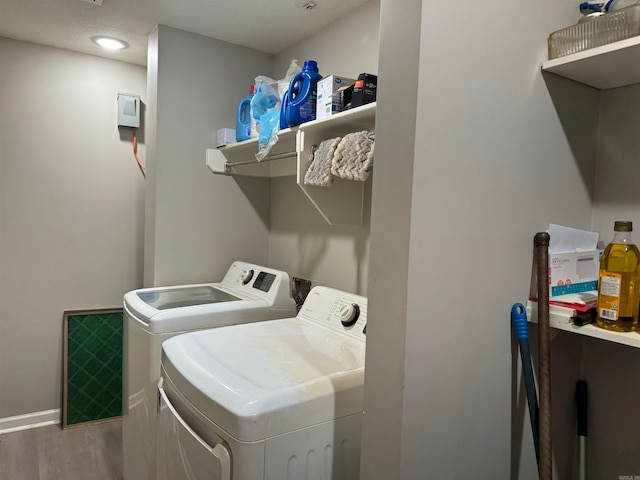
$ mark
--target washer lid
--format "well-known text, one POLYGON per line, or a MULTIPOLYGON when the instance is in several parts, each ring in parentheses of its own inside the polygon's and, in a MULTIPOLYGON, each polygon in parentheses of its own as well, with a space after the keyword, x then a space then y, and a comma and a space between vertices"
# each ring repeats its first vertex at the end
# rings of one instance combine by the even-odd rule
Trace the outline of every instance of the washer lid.
POLYGON ((219 284, 207 284, 146 289, 128 292, 124 297, 124 310, 127 317, 142 329, 154 334, 173 333, 223 326, 282 317, 282 311, 273 307, 273 303, 251 291, 244 291, 237 287, 218 283, 219 284), (220 301, 212 301, 216 297, 220 301))
POLYGON ((193 285, 195 286, 178 287, 161 289, 136 291, 138 298, 155 309, 160 310, 190 306, 216 303, 241 300, 240 298, 217 288, 211 285, 193 285))
POLYGON ((124 295, 123 306, 128 319, 140 328, 153 334, 173 333, 280 318, 295 314, 295 304, 291 296, 288 273, 240 261, 235 261, 230 267, 222 282, 207 284, 198 284, 147 288, 130 291, 124 295))
POLYGON ((231 435, 241 441, 256 441, 362 411, 365 351, 365 341, 298 318, 292 318, 189 333, 174 337, 163 343, 163 366, 165 373, 188 400, 207 417, 231 435))

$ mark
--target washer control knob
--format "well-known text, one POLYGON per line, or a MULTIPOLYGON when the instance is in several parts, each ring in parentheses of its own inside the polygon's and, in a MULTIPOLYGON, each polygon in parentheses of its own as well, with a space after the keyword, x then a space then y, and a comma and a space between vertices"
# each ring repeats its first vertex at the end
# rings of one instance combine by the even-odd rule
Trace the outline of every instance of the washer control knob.
POLYGON ((341 322, 344 327, 349 327, 353 325, 357 322, 360 313, 360 309, 358 305, 354 303, 355 304, 345 304, 341 306, 338 312, 338 317, 340 318, 341 322))
POLYGON ((246 269, 241 273, 240 278, 243 284, 246 284, 250 282, 253 277, 254 273, 255 272, 251 269, 246 269))

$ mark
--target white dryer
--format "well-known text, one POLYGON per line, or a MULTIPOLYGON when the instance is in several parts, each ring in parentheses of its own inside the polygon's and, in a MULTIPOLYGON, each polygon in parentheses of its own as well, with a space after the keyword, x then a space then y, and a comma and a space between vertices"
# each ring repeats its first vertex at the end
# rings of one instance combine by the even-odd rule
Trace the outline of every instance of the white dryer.
POLYGON ((363 412, 363 395, 367 298, 324 287, 313 287, 296 317, 184 334, 163 343, 157 451, 157 480, 297 480, 305 478, 351 480, 359 477, 361 425, 363 412))
POLYGON ((126 320, 124 331, 123 370, 123 480, 155 480, 155 447, 158 397, 157 386, 160 375, 161 343, 167 339, 181 333, 197 330, 279 318, 296 314, 288 273, 236 260, 231 266, 220 283, 151 288, 136 290, 126 294, 123 301, 126 320))

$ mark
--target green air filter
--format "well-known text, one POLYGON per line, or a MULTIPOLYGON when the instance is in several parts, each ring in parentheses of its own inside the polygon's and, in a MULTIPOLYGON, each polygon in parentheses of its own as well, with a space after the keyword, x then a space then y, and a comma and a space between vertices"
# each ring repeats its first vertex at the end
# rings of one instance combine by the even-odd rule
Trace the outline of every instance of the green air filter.
POLYGON ((63 327, 64 331, 64 381, 63 386, 62 427, 101 421, 122 416, 122 363, 123 341, 123 308, 113 309, 78 311, 68 311, 64 313, 63 327))

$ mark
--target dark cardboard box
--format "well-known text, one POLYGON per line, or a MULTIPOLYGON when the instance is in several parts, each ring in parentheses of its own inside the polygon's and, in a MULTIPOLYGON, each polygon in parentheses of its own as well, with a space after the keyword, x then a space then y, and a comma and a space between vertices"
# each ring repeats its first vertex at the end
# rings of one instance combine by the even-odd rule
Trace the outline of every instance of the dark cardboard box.
POLYGON ((353 89, 350 108, 354 108, 363 105, 374 102, 376 101, 377 87, 377 75, 365 73, 361 73, 358 77, 353 89))

